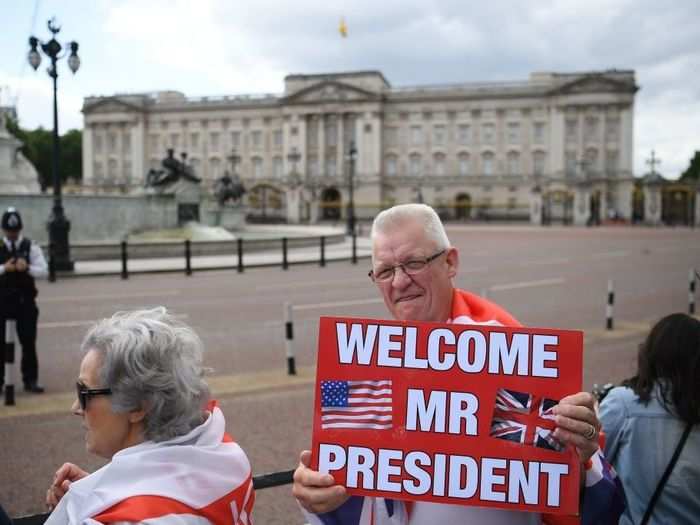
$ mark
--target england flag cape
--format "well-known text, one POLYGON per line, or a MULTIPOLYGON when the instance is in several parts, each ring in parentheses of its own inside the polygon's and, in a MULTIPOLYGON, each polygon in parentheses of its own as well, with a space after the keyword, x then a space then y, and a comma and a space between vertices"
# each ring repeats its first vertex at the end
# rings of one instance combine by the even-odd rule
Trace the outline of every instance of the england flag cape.
POLYGON ((158 443, 150 441, 123 450, 114 455, 111 462, 90 475, 73 483, 47 521, 46 525, 126 523, 134 522, 158 525, 167 524, 202 524, 250 525, 254 497, 250 464, 244 452, 225 432, 224 416, 218 407, 214 407, 206 421, 186 435, 158 443))
MULTIPOLYGON (((423 502, 410 502, 372 497, 352 496, 340 507, 334 511, 323 514, 311 514, 301 509, 311 525, 430 525, 438 523, 458 523, 462 525, 482 524, 497 525, 538 525, 543 523, 549 525, 616 525, 624 507, 624 493, 620 482, 613 468, 607 463, 599 450, 585 466, 585 487, 581 516, 560 516, 523 512, 423 502)), ((452 301, 451 316, 447 323, 506 326, 523 326, 515 318, 498 305, 476 295, 462 290, 454 289, 452 301)))

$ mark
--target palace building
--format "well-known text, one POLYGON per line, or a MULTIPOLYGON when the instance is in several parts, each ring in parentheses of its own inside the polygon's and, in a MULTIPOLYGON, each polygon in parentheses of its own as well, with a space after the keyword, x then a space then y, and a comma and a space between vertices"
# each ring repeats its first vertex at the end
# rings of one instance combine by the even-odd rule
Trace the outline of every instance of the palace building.
POLYGON ((147 171, 158 168, 169 147, 180 157, 182 152, 208 191, 225 172, 238 174, 247 190, 249 215, 264 219, 285 218, 294 222, 339 219, 345 215, 352 185, 356 216, 368 218, 390 204, 421 201, 431 204, 447 217, 467 219, 530 219, 533 194, 539 194, 544 216, 570 221, 582 205, 591 216, 633 218, 633 142, 634 98, 638 87, 631 69, 572 73, 534 73, 522 81, 393 87, 380 71, 367 71, 323 74, 294 74, 286 76, 284 93, 190 98, 177 91, 88 97, 84 100, 83 185, 99 192, 142 186, 147 171), (579 203, 575 195, 586 196, 579 203))

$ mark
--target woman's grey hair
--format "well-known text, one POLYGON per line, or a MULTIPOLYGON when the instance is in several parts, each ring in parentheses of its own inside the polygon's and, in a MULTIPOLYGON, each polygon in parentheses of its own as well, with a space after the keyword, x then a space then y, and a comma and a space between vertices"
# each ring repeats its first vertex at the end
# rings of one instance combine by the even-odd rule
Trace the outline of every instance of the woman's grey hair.
POLYGON ((398 228, 407 222, 412 221, 422 225, 427 238, 435 242, 436 249, 448 249, 451 245, 441 220, 433 208, 425 204, 413 203, 397 205, 382 211, 375 218, 372 225, 371 234, 372 241, 377 233, 385 233, 398 228))
POLYGON ((188 326, 178 321, 162 306, 154 309, 119 312, 99 322, 89 330, 81 346, 83 352, 94 350, 101 354, 102 362, 100 373, 102 386, 112 388, 111 404, 114 411, 118 412, 145 409, 144 436, 146 440, 163 441, 186 434, 201 423, 204 417, 204 409, 209 400, 210 392, 204 378, 205 370, 202 365, 203 345, 196 333, 188 326))

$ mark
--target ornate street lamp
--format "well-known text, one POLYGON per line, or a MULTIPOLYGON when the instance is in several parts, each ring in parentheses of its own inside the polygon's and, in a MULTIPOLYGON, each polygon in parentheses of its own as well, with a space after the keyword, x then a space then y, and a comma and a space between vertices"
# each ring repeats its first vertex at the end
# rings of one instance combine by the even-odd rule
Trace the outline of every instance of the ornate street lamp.
MULTIPOLYGON (((41 56, 38 50, 39 46, 44 54, 50 58, 51 63, 47 70, 48 74, 53 80, 53 118, 54 122, 53 133, 52 168, 53 193, 54 199, 52 211, 48 223, 50 257, 53 270, 72 271, 74 265, 70 258, 69 234, 70 228, 70 223, 65 216, 62 204, 61 193, 61 181, 59 173, 59 145, 57 99, 57 59, 66 57, 67 53, 60 54, 63 49, 55 37, 61 30, 53 17, 48 23, 48 28, 53 36, 48 42, 43 43, 33 36, 29 38, 30 50, 28 54, 28 62, 35 71, 41 63, 41 56)), ((78 42, 70 42, 68 45, 70 49, 67 62, 72 73, 76 73, 80 66, 80 59, 77 54, 78 48, 78 42)))
POLYGON ((355 218, 354 195, 354 186, 355 164, 357 157, 357 150, 354 141, 351 141, 348 155, 349 165, 349 197, 347 213, 347 226, 348 234, 352 236, 355 231, 355 218))

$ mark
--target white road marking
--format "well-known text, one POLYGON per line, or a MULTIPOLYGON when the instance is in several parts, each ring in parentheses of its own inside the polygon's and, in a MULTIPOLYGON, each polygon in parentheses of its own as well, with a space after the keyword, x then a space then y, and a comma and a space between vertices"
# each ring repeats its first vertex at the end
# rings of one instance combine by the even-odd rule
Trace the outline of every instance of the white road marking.
POLYGON ((629 251, 614 251, 612 252, 608 252, 594 253, 589 256, 592 258, 600 259, 620 257, 624 257, 629 255, 629 251))
POLYGON ((337 307, 360 305, 368 304, 383 303, 383 300, 379 298, 375 298, 371 299, 365 299, 341 301, 318 303, 311 303, 291 306, 295 310, 309 310, 326 308, 337 307))
MULTIPOLYGON (((77 321, 48 322, 38 323, 38 329, 57 328, 68 328, 75 327, 90 326, 98 322, 98 320, 75 320, 77 321)), ((185 319, 190 316, 187 314, 177 314, 172 317, 180 319, 185 319)))
POLYGON ((552 279, 547 279, 532 281, 527 281, 514 283, 510 283, 492 286, 487 289, 490 291, 501 291, 524 288, 542 286, 562 284, 565 282, 565 278, 550 278, 552 279))
POLYGON ((328 285, 339 286, 348 284, 365 283, 372 286, 372 283, 368 276, 360 279, 340 279, 321 281, 306 282, 284 283, 262 286, 256 286, 255 290, 266 290, 289 289, 312 287, 322 287, 328 285))
POLYGON ((572 261, 568 258, 552 258, 552 259, 533 261, 527 261, 520 264, 520 266, 536 266, 540 265, 561 264, 566 264, 572 261))
POLYGON ((180 295, 181 292, 177 290, 170 290, 168 291, 159 291, 135 293, 126 293, 108 294, 110 293, 92 295, 70 296, 42 297, 38 299, 39 304, 46 303, 54 303, 98 299, 96 300, 113 299, 124 299, 133 298, 152 297, 171 296, 180 295))

